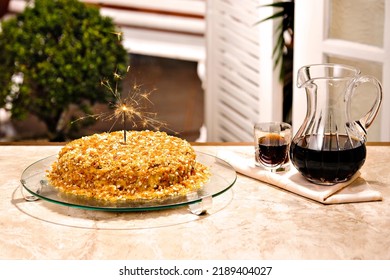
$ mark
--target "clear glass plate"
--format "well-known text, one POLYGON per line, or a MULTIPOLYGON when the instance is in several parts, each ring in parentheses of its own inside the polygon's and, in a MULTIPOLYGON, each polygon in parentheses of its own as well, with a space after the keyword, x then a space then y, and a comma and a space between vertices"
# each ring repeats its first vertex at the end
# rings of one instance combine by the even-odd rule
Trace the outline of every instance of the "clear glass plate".
POLYGON ((111 202, 94 199, 80 197, 66 194, 49 184, 46 177, 46 171, 50 169, 51 165, 56 159, 56 155, 51 156, 40 160, 27 167, 23 172, 21 178, 21 182, 23 186, 31 195, 44 200, 62 205, 92 210, 117 211, 135 211, 158 210, 192 204, 200 202, 204 199, 220 195, 233 186, 237 177, 236 172, 232 166, 226 162, 214 156, 208 154, 197 152, 197 160, 210 168, 211 176, 209 181, 200 189, 185 196, 180 196, 167 199, 141 200, 131 201, 123 201, 111 202))

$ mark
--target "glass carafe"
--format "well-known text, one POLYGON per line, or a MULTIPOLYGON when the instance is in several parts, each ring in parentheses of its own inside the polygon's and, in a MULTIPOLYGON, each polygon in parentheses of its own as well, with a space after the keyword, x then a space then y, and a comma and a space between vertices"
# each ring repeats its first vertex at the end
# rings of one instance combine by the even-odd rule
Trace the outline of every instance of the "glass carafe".
POLYGON ((360 74, 360 70, 351 66, 336 64, 318 64, 305 66, 298 70, 297 83, 297 88, 305 88, 307 97, 307 111, 305 119, 292 141, 290 149, 290 157, 293 164, 304 177, 316 184, 331 185, 348 180, 362 167, 366 158, 366 151, 367 131, 378 113, 382 100, 382 88, 380 82, 374 77, 360 74), (351 119, 352 101, 357 92, 356 88, 364 83, 373 84, 369 88, 375 91, 375 97, 372 101, 372 105, 366 114, 357 119, 351 119))

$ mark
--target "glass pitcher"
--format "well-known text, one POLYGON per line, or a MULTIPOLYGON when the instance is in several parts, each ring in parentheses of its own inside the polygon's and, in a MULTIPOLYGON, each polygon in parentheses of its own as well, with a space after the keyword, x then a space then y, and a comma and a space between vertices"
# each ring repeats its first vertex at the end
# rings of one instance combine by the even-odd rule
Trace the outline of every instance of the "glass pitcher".
POLYGON ((314 183, 324 185, 331 185, 348 180, 361 168, 365 161, 366 155, 366 147, 365 147, 367 131, 378 113, 382 100, 382 88, 380 82, 374 77, 360 74, 360 70, 351 66, 336 64, 319 64, 304 66, 298 70, 297 88, 305 88, 307 96, 307 111, 305 119, 292 141, 290 149, 290 158, 293 164, 303 176, 314 183), (369 111, 358 120, 351 119, 351 102, 356 92, 356 88, 364 83, 371 83, 376 94, 369 111))

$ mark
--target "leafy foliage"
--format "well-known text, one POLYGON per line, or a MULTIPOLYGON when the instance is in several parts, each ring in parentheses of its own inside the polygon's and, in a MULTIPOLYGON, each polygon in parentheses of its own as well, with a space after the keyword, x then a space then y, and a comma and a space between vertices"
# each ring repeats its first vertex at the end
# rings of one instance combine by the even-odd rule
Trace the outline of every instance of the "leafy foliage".
POLYGON ((261 23, 265 21, 277 19, 281 18, 281 20, 275 31, 276 33, 277 40, 273 50, 274 64, 275 67, 281 63, 280 74, 280 80, 283 80, 286 71, 288 66, 286 68, 285 57, 292 55, 293 42, 294 22, 294 0, 287 1, 275 2, 271 4, 260 6, 263 7, 273 7, 278 10, 272 15, 266 18, 259 21, 258 23, 261 23), (290 36, 291 42, 286 42, 285 37, 286 35, 290 36))
POLYGON ((101 85, 101 80, 112 78, 114 70, 119 73, 126 71, 128 55, 117 35, 112 19, 101 16, 98 9, 75 0, 36 0, 34 7, 28 7, 20 14, 2 23, 0 31, 0 106, 11 112, 13 119, 24 119, 29 113, 35 115, 46 124, 49 134, 49 138, 53 140, 68 133, 69 126, 62 124, 61 120, 67 112, 71 104, 75 105, 89 115, 92 105, 97 102, 108 102, 111 97, 101 85))

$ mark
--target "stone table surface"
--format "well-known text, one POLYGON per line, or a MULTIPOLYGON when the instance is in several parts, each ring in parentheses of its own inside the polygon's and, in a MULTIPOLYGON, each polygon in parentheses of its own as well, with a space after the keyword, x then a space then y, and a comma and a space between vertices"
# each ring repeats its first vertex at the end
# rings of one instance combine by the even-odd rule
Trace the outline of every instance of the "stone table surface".
MULTIPOLYGON (((186 206, 168 210, 117 213, 88 210, 61 205, 42 200, 26 201, 22 195, 20 179, 24 169, 39 159, 56 154, 62 145, 24 145, 11 143, 0 145, 0 259, 78 260, 159 259, 225 260, 232 259, 266 259, 271 260, 300 259, 373 259, 390 260, 390 148, 388 144, 368 146, 367 159, 361 170, 362 176, 374 189, 382 192, 383 200, 376 202, 324 205, 242 175, 237 174, 237 180, 231 189, 212 200, 212 208, 204 215, 193 215, 186 206)), ((251 153, 253 148, 247 145, 209 143, 201 145, 194 145, 195 150, 215 155, 220 149, 251 153)))

